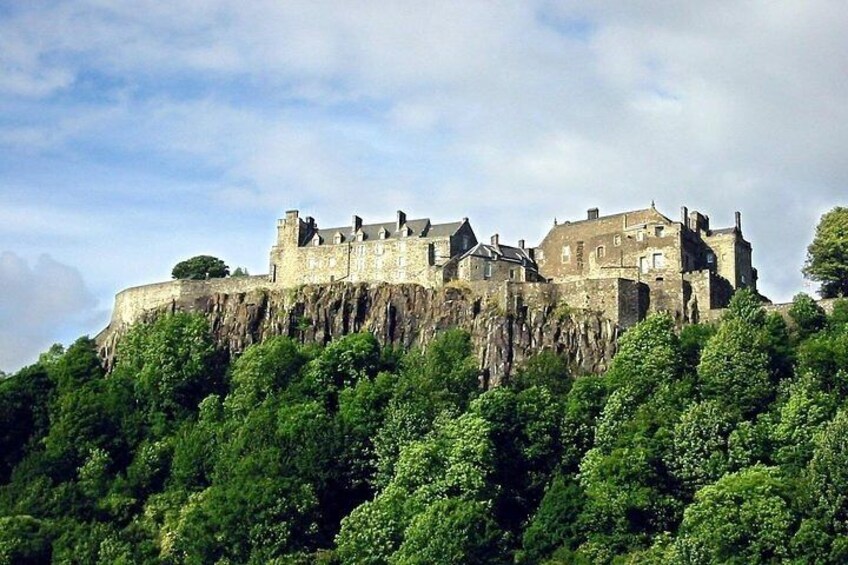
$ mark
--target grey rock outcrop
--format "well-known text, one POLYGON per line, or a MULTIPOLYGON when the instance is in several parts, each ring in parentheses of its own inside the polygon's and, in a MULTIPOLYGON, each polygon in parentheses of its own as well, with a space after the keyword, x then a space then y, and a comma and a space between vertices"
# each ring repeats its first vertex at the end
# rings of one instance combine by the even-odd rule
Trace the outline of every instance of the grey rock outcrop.
POLYGON ((534 353, 546 349, 563 354, 575 373, 598 373, 605 370, 614 352, 619 330, 615 324, 598 313, 571 309, 558 299, 556 285, 513 283, 450 286, 436 289, 410 284, 349 284, 308 285, 293 289, 270 289, 257 278, 254 283, 231 288, 224 282, 180 281, 130 289, 118 295, 111 324, 96 338, 107 367, 113 363, 117 344, 130 325, 151 320, 165 312, 185 311, 201 313, 207 317, 217 344, 232 355, 237 355, 250 345, 276 335, 286 335, 305 343, 325 343, 352 332, 369 331, 384 345, 424 348, 441 331, 456 327, 463 328, 471 334, 484 386, 496 386, 509 377, 522 362, 534 353))

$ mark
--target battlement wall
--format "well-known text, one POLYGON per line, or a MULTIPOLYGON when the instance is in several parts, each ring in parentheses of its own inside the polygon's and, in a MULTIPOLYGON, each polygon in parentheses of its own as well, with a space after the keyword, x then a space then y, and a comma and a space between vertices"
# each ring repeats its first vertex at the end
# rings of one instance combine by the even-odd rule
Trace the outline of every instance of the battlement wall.
POLYGON ((110 326, 129 326, 142 318, 145 312, 159 310, 177 302, 184 302, 218 293, 228 294, 251 291, 269 286, 267 275, 247 276, 204 280, 175 280, 128 288, 120 292, 116 296, 110 326))

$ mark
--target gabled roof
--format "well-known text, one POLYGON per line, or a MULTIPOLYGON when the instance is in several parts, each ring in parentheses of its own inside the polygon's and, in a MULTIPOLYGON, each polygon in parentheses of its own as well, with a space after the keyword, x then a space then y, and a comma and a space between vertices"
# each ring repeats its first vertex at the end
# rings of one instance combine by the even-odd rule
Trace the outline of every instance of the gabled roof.
POLYGON ((461 256, 460 260, 472 256, 495 261, 504 261, 523 265, 533 269, 537 269, 536 263, 529 254, 529 250, 505 245, 501 245, 495 246, 482 243, 478 243, 461 256))
MULTIPOLYGON (((397 230, 396 222, 388 222, 372 224, 362 224, 359 230, 354 231, 351 225, 341 227, 319 228, 307 235, 307 242, 317 233, 326 241, 333 241, 332 237, 338 232, 344 235, 345 241, 354 240, 357 233, 363 233, 363 240, 379 240, 381 231, 385 230, 387 239, 400 238, 400 230, 397 230)), ((411 233, 408 237, 448 237, 454 235, 462 225, 464 221, 432 225, 429 218, 406 220, 401 229, 409 228, 411 233)))

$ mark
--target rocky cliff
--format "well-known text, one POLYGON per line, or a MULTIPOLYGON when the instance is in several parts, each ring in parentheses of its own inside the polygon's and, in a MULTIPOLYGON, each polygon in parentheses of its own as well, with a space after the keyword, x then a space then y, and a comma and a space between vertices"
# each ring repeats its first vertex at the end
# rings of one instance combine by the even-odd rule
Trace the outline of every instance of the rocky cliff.
POLYGON ((459 326, 471 333, 485 386, 499 385, 527 357, 543 349, 549 349, 565 355, 575 373, 603 372, 612 356, 619 330, 614 323, 593 312, 573 310, 559 299, 555 285, 510 283, 465 285, 430 290, 417 285, 359 284, 340 284, 305 286, 295 289, 270 289, 262 278, 236 282, 178 281, 129 289, 118 295, 111 324, 96 338, 107 366, 113 362, 117 342, 131 324, 150 320, 164 312, 186 311, 203 313, 209 320, 217 343, 231 354, 238 354, 248 346, 273 335, 286 335, 306 343, 324 343, 351 332, 370 331, 385 345, 416 346, 425 347, 439 331, 459 326))

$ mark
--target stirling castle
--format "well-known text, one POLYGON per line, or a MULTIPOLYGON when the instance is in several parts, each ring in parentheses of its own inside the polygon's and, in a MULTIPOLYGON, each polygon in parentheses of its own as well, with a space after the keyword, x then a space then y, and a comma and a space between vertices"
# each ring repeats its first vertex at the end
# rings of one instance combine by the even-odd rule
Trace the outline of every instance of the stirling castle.
POLYGON ((746 286, 756 291, 757 271, 752 266, 752 247, 743 236, 739 211, 732 227, 712 229, 708 215, 683 207, 676 222, 652 207, 602 216, 597 208, 590 209, 583 220, 556 222, 538 246, 529 248, 522 239, 516 246, 503 245, 495 234, 487 245, 478 241, 467 217, 453 223, 433 224, 428 218, 410 219, 400 210, 393 221, 367 224, 356 215, 348 226, 321 228, 313 217, 303 217, 294 209, 278 221, 276 242, 270 253, 269 285, 289 288, 307 284, 364 283, 416 284, 428 287, 467 283, 528 283, 557 286, 559 294, 572 307, 599 311, 624 327, 655 311, 669 311, 679 323, 700 321, 710 310, 725 308, 734 290, 746 286))

